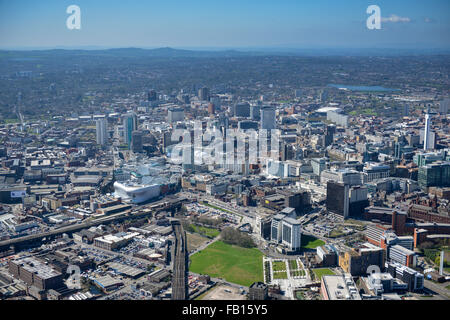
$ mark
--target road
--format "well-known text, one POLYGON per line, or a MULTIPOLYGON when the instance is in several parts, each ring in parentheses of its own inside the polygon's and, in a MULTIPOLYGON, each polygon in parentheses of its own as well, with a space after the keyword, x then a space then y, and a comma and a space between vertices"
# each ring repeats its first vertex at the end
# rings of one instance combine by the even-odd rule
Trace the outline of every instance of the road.
POLYGON ((425 279, 424 283, 424 287, 439 294, 444 297, 447 297, 447 299, 450 299, 450 291, 439 285, 433 282, 426 279, 425 279))
POLYGON ((141 206, 137 206, 129 210, 119 213, 89 221, 70 225, 42 233, 6 240, 0 242, 0 250, 5 248, 7 250, 12 245, 13 245, 25 242, 37 240, 62 234, 75 232, 80 230, 107 223, 113 222, 113 221, 128 217, 129 218, 136 218, 143 217, 156 211, 167 210, 167 207, 171 205, 171 202, 163 207, 155 209, 150 212, 137 212, 131 215, 128 215, 133 212, 146 207, 146 206, 150 206, 150 207, 162 204, 169 201, 166 199, 162 199, 162 200, 149 204, 141 206))

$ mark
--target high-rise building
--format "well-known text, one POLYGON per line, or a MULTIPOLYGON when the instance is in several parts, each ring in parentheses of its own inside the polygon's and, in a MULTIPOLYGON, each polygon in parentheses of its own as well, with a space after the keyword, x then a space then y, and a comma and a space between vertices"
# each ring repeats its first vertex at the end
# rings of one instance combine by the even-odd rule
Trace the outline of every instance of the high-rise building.
POLYGON ((158 100, 157 96, 157 92, 156 91, 152 89, 153 90, 149 90, 147 97, 149 102, 157 101, 158 100))
POLYGON ((234 116, 237 117, 243 117, 247 118, 250 117, 250 104, 246 102, 242 103, 238 103, 234 105, 234 116))
POLYGON ((137 115, 133 112, 131 113, 127 113, 124 117, 123 121, 124 133, 124 140, 126 144, 127 144, 129 148, 131 147, 132 139, 132 135, 133 131, 137 130, 138 126, 138 124, 137 115))
POLYGON ((213 103, 209 103, 208 106, 208 111, 209 115, 214 115, 215 113, 215 104, 213 103))
POLYGON ((272 217, 271 232, 271 238, 272 240, 285 245, 292 251, 298 251, 301 247, 301 225, 299 221, 295 219, 280 213, 272 217))
POLYGON ((349 191, 349 185, 343 183, 339 183, 334 181, 327 181, 327 190, 326 205, 327 211, 332 213, 337 214, 345 218, 347 218, 349 214, 349 202, 350 198, 349 191))
POLYGON ((439 113, 444 115, 448 114, 448 112, 450 105, 450 98, 446 98, 440 102, 439 113))
POLYGON ((406 117, 409 116, 409 110, 410 112, 409 104, 405 104, 404 106, 403 104, 403 110, 402 115, 406 117))
POLYGON ((261 107, 258 105, 251 105, 250 108, 250 117, 252 120, 259 121, 261 117, 260 115, 260 111, 261 107))
POLYGON ((313 170, 313 173, 320 177, 321 172, 325 170, 326 169, 326 165, 327 159, 325 158, 315 158, 311 159, 311 166, 313 170))
POLYGON ((328 125, 326 128, 325 132, 325 136, 324 140, 325 148, 333 143, 334 135, 336 131, 336 126, 334 125, 328 125))
POLYGON ((203 87, 199 89, 198 94, 198 98, 202 101, 209 101, 210 93, 208 88, 207 87, 203 87))
POLYGON ((288 246, 290 250, 295 251, 301 249, 301 225, 299 221, 293 218, 285 217, 282 221, 282 243, 287 246, 288 246))
POLYGON ((369 206, 368 196, 368 188, 364 186, 354 186, 350 188, 349 201, 349 216, 359 216, 363 214, 365 208, 369 206))
POLYGON ((135 153, 139 153, 143 151, 143 133, 140 131, 133 131, 132 136, 132 151, 135 153))
POLYGON ((431 139, 431 117, 429 107, 425 116, 425 121, 424 140, 424 148, 425 152, 427 150, 434 149, 434 144, 432 144, 431 139))
POLYGON ((261 129, 264 130, 269 130, 276 129, 276 113, 275 108, 270 106, 266 106, 266 107, 261 108, 260 112, 261 118, 261 129))
POLYGON ((181 108, 173 108, 169 110, 168 111, 168 122, 171 123, 177 122, 179 121, 183 121, 185 117, 184 110, 181 108))
POLYGON ((97 120, 96 121, 96 140, 97 144, 102 145, 102 146, 106 145, 108 139, 107 132, 107 120, 105 119, 99 119, 97 120))
POLYGON ((423 189, 433 186, 440 187, 446 187, 450 186, 450 162, 445 162, 439 161, 432 164, 426 165, 419 168, 418 176, 418 180, 419 186, 423 189))

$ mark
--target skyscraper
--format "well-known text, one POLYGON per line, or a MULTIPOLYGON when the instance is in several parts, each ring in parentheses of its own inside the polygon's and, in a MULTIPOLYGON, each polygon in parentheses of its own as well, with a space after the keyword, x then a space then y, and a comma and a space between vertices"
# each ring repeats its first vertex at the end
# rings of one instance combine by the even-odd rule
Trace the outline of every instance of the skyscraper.
POLYGON ((424 148, 425 152, 427 150, 433 149, 433 147, 431 141, 431 116, 429 112, 429 107, 425 116, 425 122, 424 141, 424 148))
POLYGON ((132 139, 132 135, 133 131, 137 130, 138 125, 137 120, 137 115, 133 112, 131 113, 127 113, 124 117, 123 121, 124 133, 124 140, 126 144, 127 144, 129 148, 131 147, 132 139))
POLYGON ((215 104, 213 103, 209 103, 208 106, 208 111, 209 115, 214 115, 215 113, 215 104))
POLYGON ((440 102, 439 113, 446 115, 448 112, 450 104, 450 98, 446 98, 440 102))
POLYGON ((150 90, 148 93, 148 101, 151 102, 159 100, 157 98, 157 92, 154 90, 150 90))
POLYGON ((143 138, 143 135, 141 131, 133 131, 132 136, 132 151, 135 153, 139 153, 143 151, 143 146, 142 142, 143 138))
POLYGON ((202 87, 198 92, 198 98, 202 101, 209 101, 210 93, 209 94, 209 89, 206 87, 202 87))
POLYGON ((99 119, 97 120, 96 121, 96 140, 97 144, 102 145, 106 145, 107 141, 107 120, 105 119, 99 119))
POLYGON ((350 198, 349 189, 349 185, 343 183, 339 183, 334 181, 327 181, 327 190, 326 205, 327 211, 340 215, 345 218, 347 218, 349 214, 349 202, 350 198))
POLYGON ((272 130, 272 129, 276 129, 276 115, 275 108, 270 106, 266 106, 266 107, 261 108, 260 115, 261 113, 261 129, 272 130))

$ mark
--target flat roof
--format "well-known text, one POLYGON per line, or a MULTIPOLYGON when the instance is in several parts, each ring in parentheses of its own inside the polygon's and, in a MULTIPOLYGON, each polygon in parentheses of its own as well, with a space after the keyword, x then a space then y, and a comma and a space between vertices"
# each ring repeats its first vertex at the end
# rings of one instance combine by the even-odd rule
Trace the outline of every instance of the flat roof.
POLYGON ((107 264, 109 268, 113 269, 114 270, 119 273, 132 277, 135 277, 145 272, 144 270, 143 270, 119 263, 112 262, 107 264))
POLYGON ((325 275, 321 277, 325 286, 329 300, 362 300, 355 285, 350 275, 325 275))
POLYGON ((37 274, 40 278, 47 279, 55 277, 61 275, 61 273, 55 270, 49 265, 48 265, 42 261, 37 259, 33 257, 26 257, 19 260, 14 261, 22 266, 22 268, 32 273, 37 274))

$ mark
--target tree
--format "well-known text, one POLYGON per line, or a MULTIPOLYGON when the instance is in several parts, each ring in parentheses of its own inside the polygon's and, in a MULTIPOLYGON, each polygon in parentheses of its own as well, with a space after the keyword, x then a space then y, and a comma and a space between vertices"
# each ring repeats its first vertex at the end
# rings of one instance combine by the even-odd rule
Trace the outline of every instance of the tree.
POLYGON ((221 237, 224 242, 233 245, 237 245, 246 248, 251 248, 256 246, 252 238, 247 234, 240 232, 240 231, 230 227, 225 227, 221 233, 221 237))

